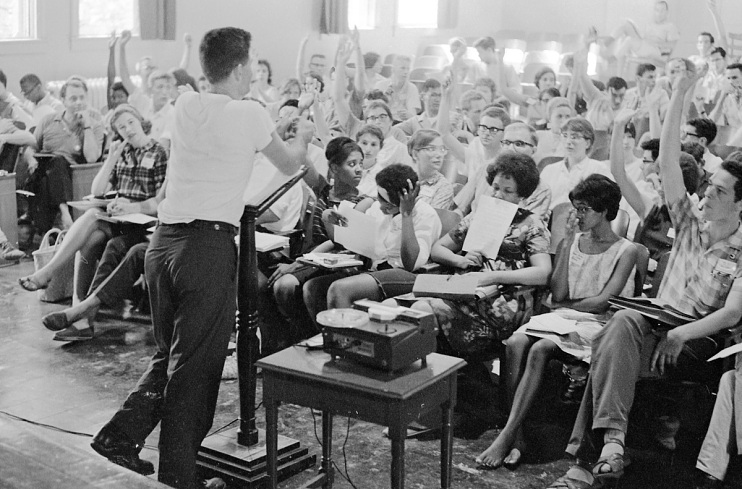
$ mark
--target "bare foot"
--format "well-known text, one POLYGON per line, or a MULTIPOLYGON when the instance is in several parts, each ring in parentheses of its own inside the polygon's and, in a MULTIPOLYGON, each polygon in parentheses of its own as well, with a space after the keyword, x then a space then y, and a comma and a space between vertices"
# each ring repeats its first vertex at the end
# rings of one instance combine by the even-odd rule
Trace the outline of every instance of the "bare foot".
POLYGON ((503 465, 505 457, 510 455, 512 441, 508 439, 501 433, 491 445, 474 460, 486 469, 496 469, 503 465))
POLYGON ((503 464, 509 467, 515 468, 519 464, 523 454, 520 448, 512 448, 509 453, 507 457, 504 459, 503 464))
POLYGON ((20 278, 19 283, 25 290, 33 292, 37 290, 45 289, 47 286, 49 281, 42 277, 37 273, 30 276, 20 278))

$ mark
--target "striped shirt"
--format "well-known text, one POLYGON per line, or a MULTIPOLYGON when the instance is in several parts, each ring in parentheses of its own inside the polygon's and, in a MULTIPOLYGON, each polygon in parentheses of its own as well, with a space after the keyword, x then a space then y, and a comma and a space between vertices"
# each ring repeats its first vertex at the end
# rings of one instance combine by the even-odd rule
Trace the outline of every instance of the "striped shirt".
POLYGON ((738 280, 742 275, 742 228, 738 228, 732 235, 709 246, 708 233, 702 228, 702 220, 690 198, 686 195, 670 207, 670 215, 673 221, 675 232, 675 238, 665 275, 662 281, 658 297, 666 301, 672 306, 684 313, 701 318, 723 307, 730 290, 742 288, 742 280, 738 280))

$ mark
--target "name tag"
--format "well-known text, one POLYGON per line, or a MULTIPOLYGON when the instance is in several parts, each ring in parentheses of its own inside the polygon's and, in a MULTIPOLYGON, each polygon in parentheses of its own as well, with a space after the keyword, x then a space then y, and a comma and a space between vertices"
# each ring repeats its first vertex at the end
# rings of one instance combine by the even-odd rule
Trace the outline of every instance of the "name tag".
POLYGON ((724 259, 719 259, 713 272, 716 274, 720 274, 733 276, 736 272, 737 268, 737 263, 724 259))
POLYGON ((676 235, 674 227, 670 227, 668 230, 667 234, 667 238, 673 240, 675 239, 676 235))
POLYGON ((152 169, 155 163, 155 159, 151 156, 147 155, 149 156, 145 156, 142 160, 142 164, 141 164, 144 169, 152 169))

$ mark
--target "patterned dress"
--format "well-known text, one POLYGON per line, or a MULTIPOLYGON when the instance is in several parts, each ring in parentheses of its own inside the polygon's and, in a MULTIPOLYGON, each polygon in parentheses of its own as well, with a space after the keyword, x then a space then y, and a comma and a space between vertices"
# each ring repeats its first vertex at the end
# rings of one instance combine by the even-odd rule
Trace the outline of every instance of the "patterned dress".
MULTIPOLYGON (((496 348, 498 343, 509 337, 518 325, 515 320, 519 312, 519 302, 515 294, 516 286, 503 285, 495 296, 480 299, 458 300, 431 299, 430 303, 435 313, 440 327, 453 351, 460 356, 469 356, 485 354, 496 348)), ((550 234, 544 223, 527 210, 521 208, 516 212, 507 234, 502 243, 494 266, 495 270, 506 271, 522 269, 530 265, 529 259, 534 255, 548 253, 550 245, 550 234)), ((457 245, 462 247, 474 215, 470 214, 460 222, 458 226, 448 234, 457 245)))

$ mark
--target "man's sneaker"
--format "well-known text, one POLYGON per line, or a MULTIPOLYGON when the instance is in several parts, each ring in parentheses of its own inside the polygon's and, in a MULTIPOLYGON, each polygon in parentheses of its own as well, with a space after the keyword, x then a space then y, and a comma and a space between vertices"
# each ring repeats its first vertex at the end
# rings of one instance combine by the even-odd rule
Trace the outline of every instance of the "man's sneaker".
POLYGON ((7 241, 3 241, 0 245, 0 257, 6 260, 11 261, 17 261, 25 257, 26 255, 24 252, 19 250, 14 247, 7 241))

